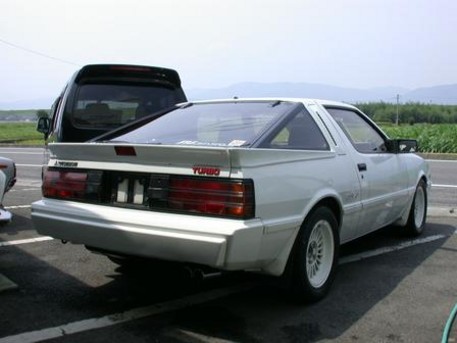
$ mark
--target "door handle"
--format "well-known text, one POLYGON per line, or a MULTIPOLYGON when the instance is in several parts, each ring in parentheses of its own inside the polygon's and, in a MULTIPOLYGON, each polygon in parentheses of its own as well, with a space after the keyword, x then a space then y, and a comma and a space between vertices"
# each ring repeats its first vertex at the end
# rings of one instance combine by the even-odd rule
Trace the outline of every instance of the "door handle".
POLYGON ((367 165, 364 163, 358 163, 357 165, 358 169, 360 172, 367 171, 367 165))

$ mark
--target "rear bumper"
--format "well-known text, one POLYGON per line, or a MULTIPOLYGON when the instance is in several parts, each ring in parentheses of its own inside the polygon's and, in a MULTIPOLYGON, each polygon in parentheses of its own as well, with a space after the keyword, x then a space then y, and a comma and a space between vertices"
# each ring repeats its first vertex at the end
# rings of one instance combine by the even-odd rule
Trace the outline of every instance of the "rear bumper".
POLYGON ((260 267, 259 252, 262 240, 263 228, 262 222, 258 219, 254 219, 245 221, 135 210, 57 200, 43 199, 32 204, 32 221, 37 231, 41 234, 68 241, 77 244, 81 244, 124 254, 182 262, 197 263, 221 269, 231 270, 256 269, 260 267))

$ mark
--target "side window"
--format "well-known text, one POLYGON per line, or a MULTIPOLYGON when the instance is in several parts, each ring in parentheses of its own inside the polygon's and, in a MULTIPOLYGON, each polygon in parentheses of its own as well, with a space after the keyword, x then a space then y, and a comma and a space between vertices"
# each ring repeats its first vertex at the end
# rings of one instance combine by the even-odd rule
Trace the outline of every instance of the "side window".
POLYGON ((326 108, 326 109, 334 119, 351 142, 356 150, 362 153, 377 153, 386 151, 385 143, 384 139, 379 132, 374 129, 358 112, 349 109, 333 108, 326 108))
POLYGON ((278 133, 273 138, 270 142, 269 147, 275 149, 288 149, 311 150, 329 150, 329 146, 321 131, 311 116, 305 111, 301 111, 290 119, 278 133))
POLYGON ((56 99, 51 108, 50 112, 51 128, 52 128, 51 131, 55 131, 56 127, 57 117, 57 113, 59 109, 61 100, 62 99, 62 95, 56 99))

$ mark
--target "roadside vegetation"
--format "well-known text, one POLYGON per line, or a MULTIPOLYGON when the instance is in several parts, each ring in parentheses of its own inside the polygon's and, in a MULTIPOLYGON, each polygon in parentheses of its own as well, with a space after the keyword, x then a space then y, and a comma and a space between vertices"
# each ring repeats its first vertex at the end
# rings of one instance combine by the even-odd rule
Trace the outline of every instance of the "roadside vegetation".
MULTIPOLYGON (((368 103, 355 105, 378 123, 387 135, 391 138, 406 138, 418 140, 420 152, 441 153, 457 153, 457 105, 409 104, 403 104, 399 106, 399 126, 395 125, 396 117, 396 105, 384 103, 368 103)), ((36 121, 38 117, 45 115, 47 111, 41 110, 26 110, 22 111, 0 111, 0 144, 35 145, 44 145, 43 135, 36 131, 36 121), (19 117, 26 117, 28 121, 7 121, 6 117, 15 118, 19 117)))
POLYGON ((400 125, 398 126, 390 124, 381 124, 380 126, 387 135, 391 138, 401 138, 416 139, 419 144, 419 148, 420 152, 435 153, 457 153, 457 124, 430 124, 400 125))
MULTIPOLYGON (((419 104, 421 103, 406 103, 398 106, 398 116, 400 124, 415 124, 420 123, 439 124, 443 124, 447 123, 452 124, 457 124, 457 105, 419 104)), ((359 103, 355 105, 376 122, 385 122, 396 123, 397 109, 397 105, 383 102, 378 102, 376 103, 359 103)))
POLYGON ((6 144, 29 145, 44 145, 44 139, 43 134, 36 131, 36 122, 0 122, 0 144, 6 144))
POLYGON ((434 153, 457 153, 457 105, 447 105, 429 104, 409 103, 398 105, 389 103, 379 102, 377 103, 360 103, 355 105, 359 108, 372 119, 381 126, 385 133, 391 138, 405 138, 416 139, 419 144, 419 148, 421 152, 434 153), (399 125, 395 125, 397 118, 397 108, 399 125))
POLYGON ((49 111, 45 110, 27 109, 25 110, 0 110, 0 122, 8 121, 10 122, 17 121, 15 122, 22 121, 36 121, 38 115, 42 115, 43 113, 47 114, 49 111))

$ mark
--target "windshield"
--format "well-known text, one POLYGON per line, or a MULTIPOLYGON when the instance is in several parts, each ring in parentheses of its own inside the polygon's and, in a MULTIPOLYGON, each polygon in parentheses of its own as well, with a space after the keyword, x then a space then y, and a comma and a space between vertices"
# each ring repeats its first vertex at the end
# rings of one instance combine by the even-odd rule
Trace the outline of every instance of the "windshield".
POLYGON ((150 84, 82 84, 78 89, 72 112, 71 119, 74 126, 78 128, 91 129, 111 129, 144 116, 172 106, 183 99, 179 95, 177 90, 150 84))
POLYGON ((134 143, 155 144, 225 146, 244 146, 248 145, 273 122, 280 116, 293 108, 294 103, 265 101, 266 102, 238 102, 216 103, 198 103, 174 110, 135 130, 117 137, 111 140, 134 143))

